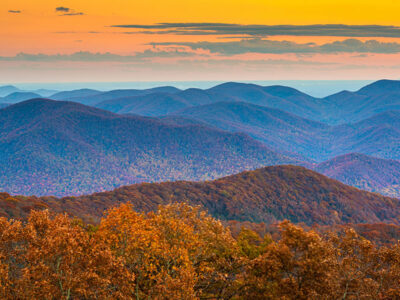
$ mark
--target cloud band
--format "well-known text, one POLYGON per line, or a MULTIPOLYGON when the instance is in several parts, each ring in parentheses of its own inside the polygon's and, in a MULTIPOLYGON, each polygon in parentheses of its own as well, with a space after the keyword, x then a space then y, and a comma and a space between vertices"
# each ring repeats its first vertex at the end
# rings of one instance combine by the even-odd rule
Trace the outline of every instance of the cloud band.
POLYGON ((332 36, 355 37, 400 37, 400 27, 394 26, 368 25, 320 24, 314 25, 250 25, 238 24, 216 23, 159 23, 151 25, 129 24, 112 25, 111 27, 118 28, 141 30, 141 33, 150 34, 170 34, 172 33, 180 35, 238 35, 261 36, 275 36, 279 35, 298 36, 332 36))

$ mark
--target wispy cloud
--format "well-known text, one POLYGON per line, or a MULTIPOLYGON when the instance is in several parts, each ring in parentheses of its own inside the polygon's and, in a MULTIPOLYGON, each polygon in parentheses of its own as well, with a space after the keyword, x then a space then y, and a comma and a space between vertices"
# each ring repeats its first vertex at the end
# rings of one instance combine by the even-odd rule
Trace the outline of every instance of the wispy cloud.
POLYGON ((67 7, 59 6, 61 7, 56 7, 56 12, 61 13, 63 13, 59 15, 62 16, 77 16, 86 15, 82 12, 78 12, 73 9, 67 7))
POLYGON ((178 42, 152 43, 149 45, 158 46, 186 46, 193 50, 197 50, 201 49, 210 51, 212 53, 216 53, 224 55, 232 55, 248 53, 264 53, 273 54, 296 53, 382 53, 386 53, 391 54, 396 53, 400 53, 400 44, 394 42, 388 43, 371 40, 363 42, 357 39, 349 39, 342 41, 337 41, 320 45, 309 43, 302 44, 288 41, 275 41, 256 38, 250 39, 243 39, 239 41, 219 42, 178 42))
POLYGON ((400 27, 394 26, 368 25, 355 25, 333 24, 299 25, 251 25, 239 24, 217 23, 159 23, 151 25, 129 24, 110 25, 112 27, 119 28, 140 30, 140 33, 151 34, 170 34, 172 33, 180 35, 238 35, 261 36, 275 36, 279 35, 300 36, 333 36, 356 37, 400 37, 400 27))
POLYGON ((104 34, 108 32, 92 31, 57 31, 52 33, 57 34, 104 34))
POLYGON ((78 12, 76 13, 66 13, 62 15, 64 16, 77 16, 86 15, 82 12, 78 12))
POLYGON ((22 11, 20 10, 8 10, 9 13, 18 14, 22 13, 22 11))
POLYGON ((121 55, 110 53, 98 53, 86 52, 82 51, 71 54, 59 54, 53 55, 20 53, 14 56, 0 56, 0 61, 18 61, 41 62, 73 61, 90 62, 133 62, 140 61, 145 59, 154 58, 163 58, 186 57, 191 57, 196 54, 175 49, 171 51, 159 51, 147 50, 130 55, 121 55))
POLYGON ((90 62, 141 62, 154 59, 166 59, 170 58, 179 59, 204 59, 213 57, 217 59, 222 58, 225 60, 240 54, 252 53, 264 55, 294 55, 299 58, 301 54, 310 55, 320 55, 345 53, 350 54, 354 53, 358 55, 367 53, 384 54, 393 54, 400 53, 400 43, 384 43, 374 40, 364 42, 356 39, 351 39, 318 45, 313 43, 301 44, 285 41, 272 41, 255 38, 253 39, 244 39, 239 41, 221 42, 203 42, 191 43, 187 42, 167 43, 151 43, 153 48, 149 49, 129 55, 123 55, 106 52, 104 53, 96 53, 84 51, 77 52, 70 54, 38 54, 20 53, 13 56, 0 56, 0 61, 53 62, 63 61, 90 62))
POLYGON ((59 7, 56 7, 56 12, 64 12, 68 13, 71 9, 66 7, 62 7, 63 6, 59 7))
MULTIPOLYGON (((373 54, 373 60, 369 57, 358 57, 353 54, 334 55, 336 54, 322 55, 270 54, 252 55, 248 57, 238 56, 225 57, 214 55, 206 57, 189 57, 153 60, 150 56, 160 57, 160 53, 153 51, 125 57, 101 55, 85 56, 73 55, 69 56, 35 55, 22 54, 16 57, 0 57, 0 81, 9 82, 20 82, 85 81, 89 78, 94 81, 124 81, 128 79, 132 81, 166 81, 188 81, 188 73, 191 81, 210 81, 214 80, 227 81, 262 80, 274 80, 283 78, 287 80, 294 79, 307 80, 314 79, 363 79, 367 78, 374 79, 381 77, 390 78, 398 78, 400 66, 400 54, 373 54)), ((172 53, 163 53, 168 57, 176 54, 172 53)))

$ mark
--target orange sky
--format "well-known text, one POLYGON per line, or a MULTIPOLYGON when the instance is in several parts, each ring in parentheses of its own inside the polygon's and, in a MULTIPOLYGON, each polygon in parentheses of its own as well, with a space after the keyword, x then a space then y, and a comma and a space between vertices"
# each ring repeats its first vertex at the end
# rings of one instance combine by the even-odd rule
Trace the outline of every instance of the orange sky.
MULTIPOLYGON (((164 22, 217 22, 249 24, 359 24, 400 25, 400 1, 386 0, 377 1, 325 0, 313 1, 309 0, 275 1, 264 0, 228 1, 214 0, 186 1, 177 0, 147 1, 117 0, 110 1, 92 0, 81 1, 75 0, 56 1, 52 0, 2 0, 0 6, 0 35, 2 40, 1 53, 3 55, 19 52, 42 52, 46 53, 79 51, 83 49, 92 51, 96 50, 110 51, 124 53, 141 49, 140 44, 156 39, 169 40, 177 37, 143 36, 145 35, 125 36, 108 33, 124 31, 106 27, 115 24, 128 24, 132 23, 149 24, 164 22), (67 7, 86 14, 81 16, 60 16, 54 11, 57 6, 67 7), (107 32, 103 34, 85 34, 90 31, 107 32), (8 10, 21 10, 21 14, 8 13, 8 10), (54 32, 78 32, 74 34, 58 34, 54 32)), ((194 39, 192 37, 180 38, 182 40, 194 39)))
MULTIPOLYGON (((166 22, 176 23, 181 22, 202 23, 206 22, 219 23, 274 25, 338 24, 357 25, 389 25, 400 26, 400 1, 388 0, 375 1, 367 0, 321 0, 317 1, 309 0, 274 1, 270 0, 200 0, 196 1, 170 0, 137 1, 131 0, 96 1, 90 0, 66 0, 62 1, 46 0, 1 0, 0 9, 0 56, 13 56, 19 53, 69 54, 80 51, 107 52, 124 55, 130 55, 150 48, 147 44, 153 42, 171 42, 222 41, 220 36, 186 36, 171 34, 120 34, 123 32, 136 30, 109 27, 118 24, 152 24, 166 22), (83 15, 61 16, 62 12, 56 12, 56 7, 70 8, 68 13, 74 14, 83 13, 83 15), (20 11, 20 13, 12 13, 8 11, 20 11)), ((349 38, 332 37, 272 36, 269 40, 293 41, 300 43, 315 42, 321 44, 349 38)), ((331 55, 316 56, 307 60, 333 62, 345 65, 349 55, 338 54, 334 59, 331 55)), ((381 59, 376 61, 375 67, 381 61, 393 61, 391 72, 395 75, 397 71, 393 71, 393 67, 400 63, 397 54, 380 55, 381 59)), ((7 68, 16 73, 23 69, 20 63, 0 62, 0 67, 7 68)), ((374 40, 400 43, 400 39, 376 37, 374 40)), ((371 65, 371 59, 366 60, 360 64, 371 65)), ((0 69, 0 81, 6 78, 0 69)), ((357 38, 364 41, 372 38, 357 38)), ((53 69, 59 68, 55 62, 53 69)), ((280 59, 289 56, 285 54, 280 59)), ((253 57, 245 54, 244 57, 253 57)))

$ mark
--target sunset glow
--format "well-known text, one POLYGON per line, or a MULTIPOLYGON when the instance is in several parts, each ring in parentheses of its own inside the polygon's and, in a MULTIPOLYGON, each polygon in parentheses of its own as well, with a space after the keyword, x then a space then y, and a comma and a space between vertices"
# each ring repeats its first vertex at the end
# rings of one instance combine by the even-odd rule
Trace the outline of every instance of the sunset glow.
POLYGON ((253 71, 248 77, 244 71, 242 76, 247 79, 278 79, 282 76, 298 80, 301 73, 308 78, 340 79, 350 74, 355 79, 378 79, 381 68, 388 77, 396 77, 400 66, 400 22, 398 17, 400 2, 384 0, 377 5, 376 1, 276 1, 211 1, 207 0, 194 2, 177 0, 167 1, 85 1, 69 0, 58 2, 47 0, 32 1, 24 0, 3 0, 0 6, 0 35, 3 43, 0 49, 0 66, 5 72, 0 72, 0 81, 7 82, 20 81, 29 82, 38 80, 31 73, 32 68, 42 68, 45 80, 71 81, 75 75, 80 80, 110 80, 151 80, 163 77, 166 65, 173 63, 179 67, 170 74, 176 80, 185 80, 189 71, 193 80, 217 79, 227 71, 235 79, 232 64, 222 62, 231 61, 245 65, 253 71), (128 63, 124 58, 124 63, 102 57, 100 65, 97 58, 90 57, 75 59, 83 63, 77 66, 68 58, 47 56, 70 55, 78 52, 88 52, 87 56, 97 53, 133 57, 128 63), (310 67, 310 63, 336 65, 317 74, 310 67), (221 30, 209 26, 203 30, 205 24, 227 24, 227 29, 221 30), (111 71, 107 76, 98 73, 100 66, 107 65, 111 71), (325 27, 341 23, 346 28, 338 30, 325 27), (279 25, 293 26, 290 30, 276 31, 279 25), (46 56, 21 58, 20 53, 46 56), (312 29, 300 30, 302 25, 312 25, 312 29), (376 72, 365 72, 365 68, 378 68, 376 72), (234 43, 235 53, 229 52, 230 43, 234 43), (347 40, 355 40, 361 44, 348 44, 347 40), (313 49, 299 49, 310 43, 313 49), (241 45, 250 41, 252 49, 241 45), (279 65, 291 65, 282 71, 279 65), (272 33, 267 26, 272 26, 276 33, 272 33), (207 71, 211 68, 215 70, 212 75, 207 71), (183 27, 175 27, 170 24, 179 24, 183 27), (208 43, 206 47, 196 43, 208 43), (362 29, 353 29, 357 25, 362 29), (281 43, 271 45, 273 41, 281 43))

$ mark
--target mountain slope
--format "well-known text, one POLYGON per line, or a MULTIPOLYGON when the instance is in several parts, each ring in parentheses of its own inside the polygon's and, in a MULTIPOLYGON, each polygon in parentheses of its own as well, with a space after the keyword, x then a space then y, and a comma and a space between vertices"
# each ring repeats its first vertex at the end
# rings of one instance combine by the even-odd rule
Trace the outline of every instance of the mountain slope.
POLYGON ((31 99, 37 98, 41 98, 42 96, 36 93, 30 92, 14 92, 2 98, 1 101, 7 103, 15 103, 31 99))
MULTIPOLYGON (((159 204, 167 204, 173 202, 187 202, 193 205, 200 205, 208 209, 213 216, 226 220, 233 220, 271 223, 287 219, 296 222, 303 222, 309 225, 316 224, 371 223, 387 222, 399 224, 400 216, 400 200, 386 197, 353 188, 317 173, 301 167, 291 166, 275 166, 242 173, 213 181, 203 182, 186 182, 146 183, 123 187, 110 192, 97 193, 92 195, 59 199, 51 197, 35 198, 30 198, 28 205, 33 206, 39 206, 38 202, 54 211, 60 212, 65 211, 88 220, 97 220, 107 208, 126 202, 131 201, 137 211, 146 211, 155 210, 159 204)), ((29 201, 22 198, 18 198, 22 201, 29 201)))
POLYGON ((284 111, 241 102, 219 102, 214 104, 191 107, 177 112, 173 116, 188 118, 211 125, 218 128, 232 132, 243 132, 283 153, 296 153, 309 160, 314 160, 320 162, 331 159, 337 156, 355 152, 388 159, 400 159, 400 111, 390 111, 375 115, 357 123, 332 126, 302 118, 284 111))
POLYGON ((12 93, 17 92, 21 92, 21 90, 14 86, 10 85, 5 85, 7 86, 0 86, 0 97, 4 97, 12 93))
POLYGON ((384 80, 379 80, 368 85, 360 89, 357 93, 359 94, 371 96, 374 95, 380 95, 384 93, 400 93, 400 81, 383 79, 384 80))
MULTIPOLYGON (((263 86, 252 84, 229 82, 204 90, 192 88, 182 91, 174 87, 159 87, 141 90, 133 89, 115 90, 104 92, 86 89, 58 93, 49 98, 57 100, 66 100, 99 107, 117 113, 123 113, 140 114, 150 116, 161 116, 166 112, 173 113, 182 106, 173 107, 167 110, 165 108, 166 104, 161 105, 161 109, 157 111, 157 103, 167 103, 173 99, 181 104, 185 103, 186 107, 210 104, 221 102, 243 102, 281 110, 294 114, 300 117, 332 125, 338 125, 358 122, 364 119, 369 118, 376 114, 393 110, 400 110, 400 81, 386 80, 379 80, 355 92, 343 91, 324 98, 316 98, 289 87, 281 86, 263 86), (144 103, 151 108, 143 109, 141 104, 137 107, 135 103, 144 103), (151 94, 158 94, 151 98, 147 98, 151 94)), ((11 86, 4 89, 12 90, 11 86)))
POLYGON ((36 93, 40 95, 45 98, 55 94, 59 92, 58 90, 42 89, 38 89, 36 90, 30 91, 36 93))
POLYGON ((400 161, 380 159, 356 153, 353 153, 333 158, 333 159, 316 165, 314 169, 318 172, 324 174, 329 177, 336 179, 349 185, 373 192, 377 192, 388 196, 400 198, 400 161))
POLYGON ((144 116, 155 116, 166 115, 180 110, 192 106, 186 100, 175 94, 161 93, 151 93, 151 94, 133 97, 122 98, 104 101, 94 106, 95 107, 122 114, 136 114, 144 116))
POLYGON ((214 104, 198 106, 190 108, 177 112, 177 116, 191 118, 230 132, 243 132, 258 140, 281 151, 297 153, 312 158, 318 156, 321 152, 325 151, 323 148, 326 143, 323 139, 322 131, 330 130, 328 125, 304 119, 292 114, 279 110, 242 102, 219 102, 214 104))
POLYGON ((240 101, 261 105, 286 111, 297 115, 301 117, 334 125, 359 122, 364 119, 369 118, 376 114, 394 110, 400 110, 400 81, 392 80, 379 80, 355 92, 344 91, 321 99, 315 98, 294 89, 282 86, 277 86, 263 87, 251 84, 227 83, 220 85, 209 90, 215 93, 227 95, 240 98, 240 101))
POLYGON ((375 115, 372 117, 354 124, 350 124, 343 126, 339 126, 331 128, 331 135, 334 139, 334 143, 332 143, 332 153, 336 153, 336 156, 353 152, 360 153, 380 158, 400 160, 400 111, 390 111, 375 115))
POLYGON ((75 98, 88 97, 98 95, 102 93, 101 91, 90 89, 77 89, 79 90, 65 91, 59 92, 52 95, 48 98, 55 100, 69 100, 75 98))
POLYGON ((247 169, 253 169, 261 166, 294 162, 293 160, 276 153, 260 143, 243 134, 233 134, 216 129, 198 125, 178 126, 164 123, 154 119, 135 116, 124 116, 75 103, 40 99, 36 99, 10 106, 0 111, 0 191, 25 194, 50 195, 78 194, 110 189, 118 186, 144 181, 159 181, 185 179, 190 180, 212 179, 247 169))
POLYGON ((373 116, 373 115, 394 110, 400 110, 400 81, 390 80, 380 80, 366 86, 355 92, 349 92, 347 91, 335 94, 325 98, 325 100, 332 104, 329 114, 326 116, 325 121, 334 124, 354 123, 373 116))
MULTIPOLYGON (((107 94, 96 96, 97 100, 105 98, 102 102, 98 102, 95 106, 100 108, 105 109, 118 113, 127 113, 140 114, 148 116, 159 116, 164 114, 165 109, 163 109, 157 110, 158 103, 166 103, 172 99, 176 102, 183 103, 188 107, 210 104, 221 102, 244 102, 272 108, 282 109, 289 112, 313 119, 318 119, 325 104, 323 100, 314 98, 291 88, 279 86, 264 87, 252 84, 232 83, 226 83, 206 90, 196 89, 189 89, 182 91, 168 91, 164 89, 163 91, 150 90, 123 92, 112 91, 107 94), (151 111, 142 110, 140 105, 136 106, 137 103, 145 103, 152 107, 151 111), (156 93, 150 97, 147 95, 150 93, 156 93), (116 98, 120 95, 120 99, 116 98)), ((169 109, 169 113, 173 113, 185 107, 176 106, 169 109)), ((85 101, 93 102, 90 98, 85 101)))
MULTIPOLYGON (((344 91, 321 99, 310 96, 295 89, 283 86, 261 86, 254 84, 248 84, 232 82, 224 83, 206 90, 196 89, 189 89, 182 91, 172 87, 162 87, 144 90, 116 90, 85 97, 71 97, 63 99, 99 107, 117 113, 125 113, 140 114, 150 116, 160 116, 167 110, 163 109, 157 110, 157 103, 166 103, 172 99, 181 103, 185 103, 187 107, 211 104, 219 102, 243 102, 281 110, 294 114, 300 117, 332 125, 337 125, 358 122, 379 113, 394 110, 400 110, 400 90, 396 87, 400 85, 399 81, 381 80, 365 87, 356 92, 344 91), (151 102, 146 104, 152 109, 142 109, 140 104, 137 110, 135 104, 147 102, 151 102), (154 93, 158 93, 151 98, 145 97, 154 93)), ((182 107, 176 106, 167 111, 172 114, 182 107)))
POLYGON ((147 89, 140 90, 138 89, 127 89, 115 90, 104 92, 90 96, 72 97, 63 100, 73 101, 87 105, 91 105, 94 106, 104 101, 115 100, 123 98, 127 98, 132 97, 148 95, 154 93, 165 93, 172 94, 181 91, 175 87, 166 86, 162 87, 158 87, 147 89))
POLYGON ((120 98, 114 98, 100 102, 94 106, 99 108, 108 110, 117 113, 124 113, 137 114, 145 116, 161 116, 167 114, 174 113, 184 108, 201 105, 219 102, 224 100, 237 101, 237 99, 233 97, 221 95, 217 95, 213 93, 198 89, 188 89, 183 91, 163 92, 142 93, 134 92, 139 95, 120 98))
POLYGON ((295 114, 304 118, 308 118, 314 120, 320 120, 322 112, 323 112, 326 106, 325 100, 312 97, 297 90, 292 88, 281 86, 273 86, 265 87, 253 84, 247 84, 230 82, 219 85, 208 90, 214 93, 236 98, 240 101, 282 110, 295 114))

